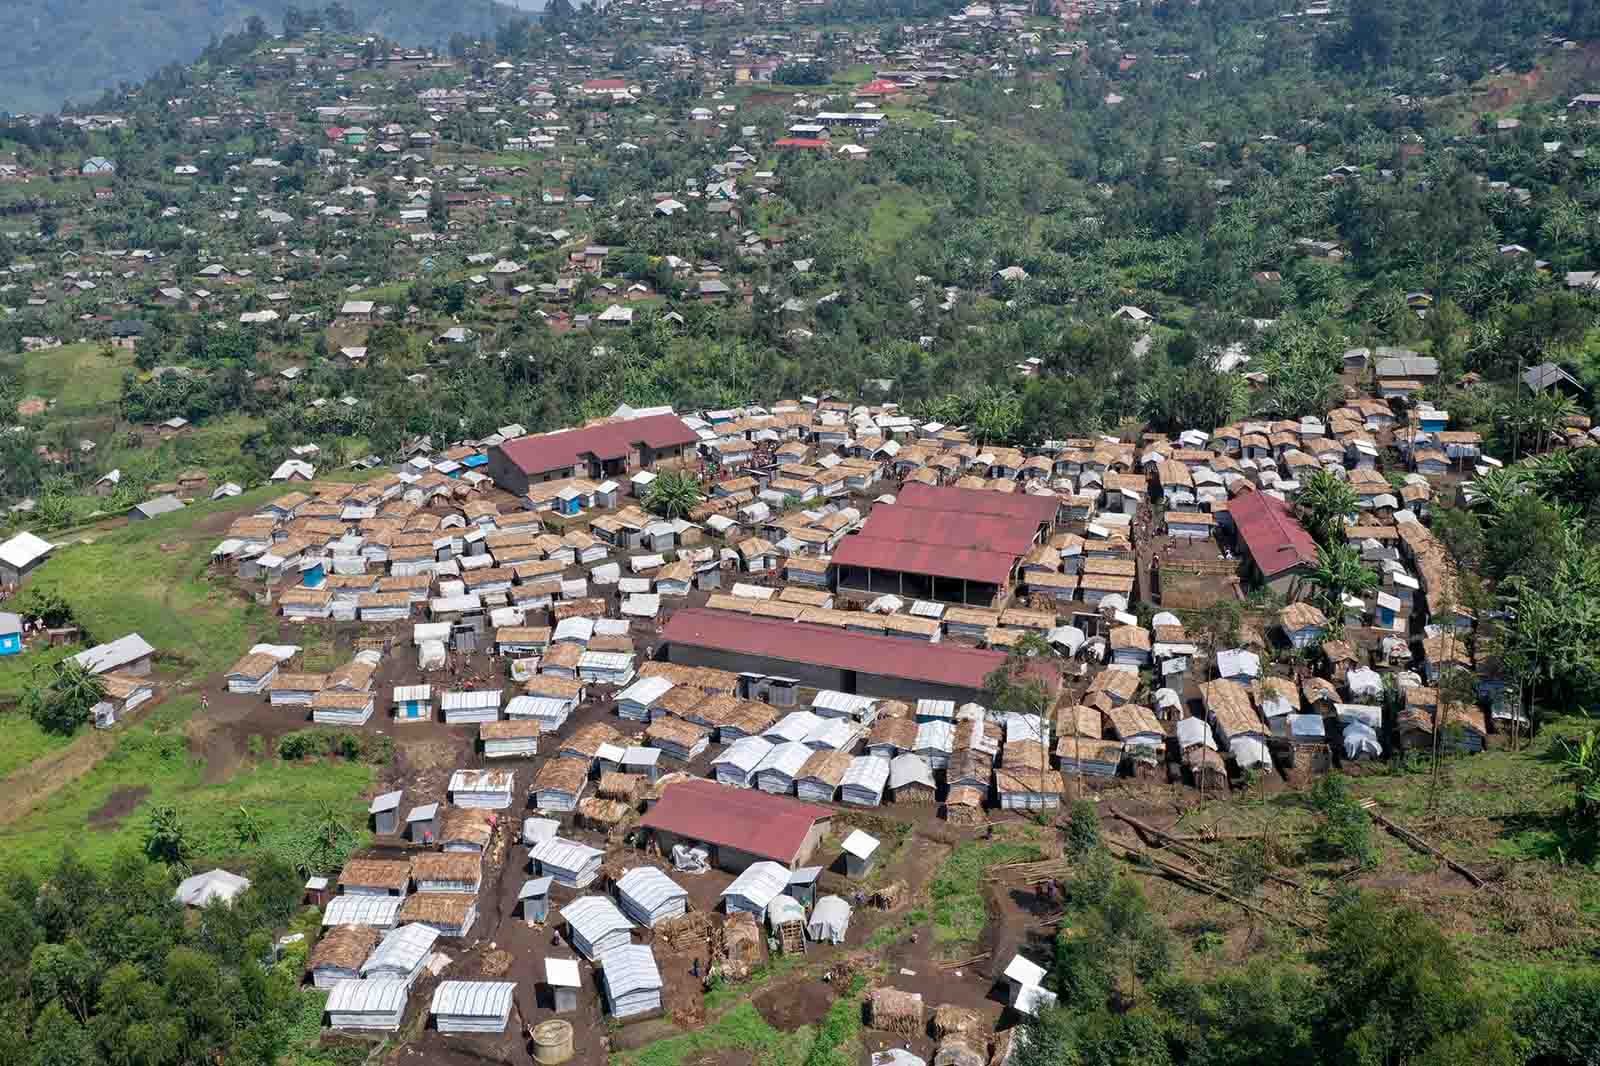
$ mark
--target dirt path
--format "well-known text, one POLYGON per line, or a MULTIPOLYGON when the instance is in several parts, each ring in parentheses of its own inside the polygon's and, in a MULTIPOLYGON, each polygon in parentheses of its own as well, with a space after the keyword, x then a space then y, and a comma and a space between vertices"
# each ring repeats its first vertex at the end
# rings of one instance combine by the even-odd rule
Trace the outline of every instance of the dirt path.
POLYGON ((62 749, 19 769, 0 783, 0 794, 7 796, 7 803, 0 806, 0 828, 21 820, 60 790, 85 775, 115 747, 115 737, 108 731, 89 729, 62 749))

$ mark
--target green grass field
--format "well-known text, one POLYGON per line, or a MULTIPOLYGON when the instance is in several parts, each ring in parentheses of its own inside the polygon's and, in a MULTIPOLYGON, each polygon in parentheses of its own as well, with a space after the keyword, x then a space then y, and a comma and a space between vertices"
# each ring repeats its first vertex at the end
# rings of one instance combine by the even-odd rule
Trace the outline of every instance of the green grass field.
POLYGON ((758 1066, 798 1066, 811 1042, 811 1032, 804 1027, 791 1033, 783 1033, 773 1028, 747 999, 698 1030, 657 1040, 635 1051, 617 1054, 611 1058, 615 1066, 680 1066, 687 1061, 707 1059, 722 1051, 736 1049, 752 1053, 758 1066))
MULTIPOLYGON (((0 718, 0 777, 23 774, 40 758, 77 744, 61 774, 78 774, 26 814, 0 829, 0 868, 12 863, 38 868, 72 841, 89 859, 101 859, 139 841, 145 813, 154 804, 173 804, 184 818, 198 855, 221 858, 263 846, 293 852, 316 817, 328 804, 359 825, 360 796, 371 783, 372 767, 338 761, 304 765, 246 757, 226 780, 207 781, 205 764, 190 755, 186 726, 198 710, 199 696, 186 684, 225 668, 256 640, 268 618, 264 609, 207 580, 208 556, 228 518, 280 493, 281 487, 264 487, 237 499, 199 504, 179 513, 94 536, 93 542, 63 545, 29 582, 64 595, 93 639, 101 642, 137 631, 156 648, 166 699, 145 718, 123 732, 95 735, 83 729, 75 740, 45 735, 20 712, 0 718), (145 790, 132 814, 95 829, 91 817, 129 790, 145 790), (233 819, 241 804, 252 810, 260 830, 260 842, 243 848, 233 835, 233 819)), ((62 657, 68 648, 20 656, 0 664, 0 695, 19 694, 34 663, 62 657)))
POLYGON ((101 345, 93 342, 83 342, 48 350, 7 358, 7 363, 20 369, 24 395, 46 397, 58 401, 51 414, 55 417, 76 417, 103 413, 107 405, 115 405, 120 396, 123 375, 134 367, 132 351, 112 348, 109 357, 101 345))
POLYGON ((887 251, 907 238, 918 228, 928 223, 933 218, 933 209, 922 196, 912 190, 898 186, 886 186, 872 204, 866 239, 875 248, 887 251))
POLYGON ((198 709, 198 696, 186 694, 169 699, 145 720, 118 737, 112 751, 78 780, 71 782, 19 821, 0 829, 0 868, 43 869, 70 843, 89 862, 100 865, 124 848, 141 846, 146 813, 155 805, 171 804, 179 811, 197 860, 215 860, 249 854, 261 847, 292 855, 315 820, 329 804, 356 825, 362 805, 357 798, 370 786, 372 767, 338 760, 294 765, 269 758, 243 765, 227 780, 207 784, 205 764, 192 756, 182 727, 198 709), (130 813, 111 824, 94 826, 95 815, 126 790, 145 790, 130 813), (243 844, 234 836, 233 821, 241 805, 254 815, 261 834, 259 843, 243 844))

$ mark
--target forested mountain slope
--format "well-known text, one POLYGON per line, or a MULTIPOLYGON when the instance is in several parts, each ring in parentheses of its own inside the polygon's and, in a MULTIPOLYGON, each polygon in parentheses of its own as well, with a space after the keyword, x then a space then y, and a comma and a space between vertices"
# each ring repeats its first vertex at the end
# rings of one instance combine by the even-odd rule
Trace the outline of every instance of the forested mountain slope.
POLYGON ((508 13, 490 0, 416 0, 368 2, 351 5, 329 4, 324 10, 309 2, 302 7, 281 0, 0 0, 0 34, 8 44, 0 67, 0 111, 53 111, 68 99, 84 100, 126 82, 138 82, 166 64, 193 61, 213 38, 243 28, 251 17, 260 17, 270 32, 282 30, 286 14, 302 10, 307 23, 350 29, 357 27, 411 44, 443 43, 453 32, 476 34, 489 30, 508 13))

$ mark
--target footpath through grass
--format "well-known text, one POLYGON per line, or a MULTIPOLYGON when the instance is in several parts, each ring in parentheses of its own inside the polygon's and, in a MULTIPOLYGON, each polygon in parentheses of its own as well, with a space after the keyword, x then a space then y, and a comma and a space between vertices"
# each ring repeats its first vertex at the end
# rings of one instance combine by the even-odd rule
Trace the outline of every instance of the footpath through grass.
POLYGON ((987 912, 982 887, 985 870, 1006 863, 1037 861, 1045 858, 1044 852, 1032 844, 1015 840, 968 841, 957 847, 940 867, 930 886, 934 925, 933 935, 936 942, 951 944, 975 941, 980 937, 987 921, 987 912))
POLYGON ((79 778, 67 784, 13 825, 0 828, 0 867, 38 871, 50 866, 69 843, 92 865, 102 865, 124 847, 141 848, 149 810, 160 804, 176 807, 197 861, 247 856, 265 848, 289 856, 300 848, 326 806, 332 806, 350 824, 358 824, 362 794, 371 786, 372 766, 336 759, 291 764, 272 758, 244 762, 227 780, 207 783, 205 763, 192 755, 183 725, 197 708, 198 697, 186 694, 157 708, 150 717, 119 737, 111 751, 79 778), (240 806, 252 814, 258 841, 241 840, 235 831, 240 806), (121 799, 117 817, 111 819, 108 806, 121 799))
MULTIPOLYGON (((121 848, 140 845, 149 810, 157 804, 177 807, 197 858, 228 858, 259 849, 294 850, 327 805, 359 825, 360 796, 371 784, 372 766, 338 760, 296 763, 245 757, 228 779, 207 782, 205 764, 191 754, 186 726, 199 709, 199 694, 189 685, 225 668, 254 643, 268 621, 266 611, 207 578, 209 554, 230 514, 248 512, 283 489, 269 486, 236 499, 198 504, 172 515, 92 536, 94 542, 63 545, 29 582, 64 596, 94 641, 108 641, 136 631, 154 646, 165 700, 132 726, 101 735, 84 728, 74 739, 46 735, 22 713, 0 715, 0 793, 26 804, 29 790, 48 785, 46 797, 0 830, 0 867, 45 868, 70 841, 88 861, 105 860, 121 848), (60 753, 49 769, 61 782, 32 780, 30 768, 43 757, 60 753), (251 812, 252 839, 242 839, 235 830, 240 805, 251 812)), ((66 648, 22 654, 0 666, 0 696, 19 693, 34 663, 67 654, 66 648)))

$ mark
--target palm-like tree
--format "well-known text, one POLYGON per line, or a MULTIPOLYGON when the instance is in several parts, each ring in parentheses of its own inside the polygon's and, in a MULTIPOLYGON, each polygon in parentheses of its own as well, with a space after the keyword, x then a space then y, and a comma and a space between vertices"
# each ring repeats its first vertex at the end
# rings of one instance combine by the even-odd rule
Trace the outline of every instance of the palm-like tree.
POLYGON ((1366 597, 1379 587, 1379 575, 1362 561, 1359 551, 1353 546, 1340 544, 1331 547, 1319 546, 1317 565, 1305 576, 1305 582, 1316 590, 1316 597, 1330 621, 1344 617, 1344 602, 1347 597, 1366 597))
POLYGON ((1530 407, 1530 417, 1539 442, 1538 450, 1542 452, 1550 446, 1552 438, 1561 432, 1568 420, 1579 411, 1578 405, 1571 397, 1555 389, 1551 389, 1533 398, 1530 407))
POLYGON ((701 502, 703 495, 699 481, 685 471, 669 470, 662 473, 652 482, 645 495, 645 505, 653 512, 668 518, 682 518, 701 502))
POLYGON ((1514 499, 1528 490, 1525 473, 1515 466, 1497 469, 1490 469, 1463 487, 1464 497, 1469 507, 1486 512, 1492 516, 1501 514, 1514 499))
POLYGON ((255 812, 243 805, 239 805, 233 817, 233 829, 236 840, 242 846, 260 843, 262 832, 260 821, 255 812))
POLYGON ((163 805, 155 808, 150 814, 144 837, 144 846, 147 857, 178 867, 185 865, 190 852, 186 830, 175 807, 168 805, 163 805))
POLYGON ((1357 495, 1348 483, 1326 470, 1319 469, 1308 477, 1295 499, 1296 510, 1302 522, 1322 544, 1339 544, 1345 517, 1355 515, 1360 507, 1357 495))

